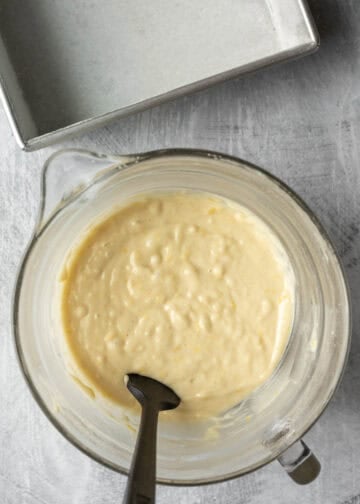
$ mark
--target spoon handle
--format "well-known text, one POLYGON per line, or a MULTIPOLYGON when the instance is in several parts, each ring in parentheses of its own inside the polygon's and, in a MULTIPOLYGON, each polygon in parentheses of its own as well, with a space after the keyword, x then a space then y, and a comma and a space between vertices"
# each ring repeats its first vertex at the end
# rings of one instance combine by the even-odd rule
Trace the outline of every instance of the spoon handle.
POLYGON ((134 454, 129 476, 123 504, 151 504, 155 503, 155 490, 156 458, 157 429, 158 417, 158 411, 145 403, 142 408, 140 427, 138 435, 134 454))

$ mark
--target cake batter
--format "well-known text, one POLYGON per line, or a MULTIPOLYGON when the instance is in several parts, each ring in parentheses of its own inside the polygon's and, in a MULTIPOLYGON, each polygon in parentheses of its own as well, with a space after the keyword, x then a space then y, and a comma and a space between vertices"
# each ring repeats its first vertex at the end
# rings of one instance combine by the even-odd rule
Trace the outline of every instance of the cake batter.
POLYGON ((211 195, 191 192, 142 196, 115 210, 101 221, 94 224, 72 250, 62 273, 61 315, 67 345, 79 374, 96 395, 100 394, 126 407, 134 407, 135 401, 124 385, 124 374, 132 372, 152 377, 171 387, 181 398, 181 406, 167 415, 187 417, 207 417, 231 408, 264 382, 272 374, 284 352, 291 330, 294 305, 294 287, 293 274, 287 257, 280 243, 269 228, 260 219, 243 207, 211 195))

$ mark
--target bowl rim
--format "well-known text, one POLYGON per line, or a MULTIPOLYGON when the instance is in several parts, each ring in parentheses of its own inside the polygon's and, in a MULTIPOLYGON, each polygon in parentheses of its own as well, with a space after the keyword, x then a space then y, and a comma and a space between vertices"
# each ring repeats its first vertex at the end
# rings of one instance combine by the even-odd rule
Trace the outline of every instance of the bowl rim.
MULTIPOLYGON (((168 148, 127 155, 119 155, 119 160, 127 158, 127 162, 122 165, 121 172, 150 159, 187 156, 217 160, 248 168, 268 178, 271 183, 275 183, 278 187, 294 200, 310 219, 327 245, 333 253, 344 285, 345 297, 348 319, 347 343, 343 361, 338 371, 338 376, 334 387, 327 396, 315 417, 302 429, 297 434, 290 445, 277 453, 272 453, 260 462, 254 464, 245 470, 238 470, 225 475, 217 476, 210 478, 200 478, 192 480, 180 480, 165 478, 156 478, 158 484, 181 487, 186 486, 199 486, 225 482, 251 473, 274 461, 292 445, 299 441, 321 417, 338 388, 344 375, 351 345, 352 323, 352 312, 350 290, 342 262, 336 249, 324 228, 313 212, 300 196, 283 181, 263 168, 242 159, 238 157, 211 150, 186 148, 168 148)), ((55 417, 39 393, 31 377, 21 345, 19 331, 19 307, 22 282, 27 264, 33 249, 44 232, 64 207, 63 205, 53 213, 44 225, 39 230, 36 226, 22 257, 16 278, 12 302, 12 332, 17 360, 24 379, 35 401, 47 418, 60 434, 76 448, 96 462, 116 472, 127 476, 130 471, 104 459, 73 436, 55 417)), ((91 150, 71 149, 61 149, 52 154, 44 163, 41 174, 42 182, 42 196, 44 192, 44 179, 50 161, 61 154, 82 154, 104 159, 109 158, 115 166, 117 155, 100 154, 91 150)), ((100 178, 96 178, 84 189, 85 191, 94 184, 101 181, 110 174, 105 172, 100 178)), ((71 202, 84 192, 83 190, 71 198, 71 202)), ((38 211, 42 211, 42 202, 38 211)))

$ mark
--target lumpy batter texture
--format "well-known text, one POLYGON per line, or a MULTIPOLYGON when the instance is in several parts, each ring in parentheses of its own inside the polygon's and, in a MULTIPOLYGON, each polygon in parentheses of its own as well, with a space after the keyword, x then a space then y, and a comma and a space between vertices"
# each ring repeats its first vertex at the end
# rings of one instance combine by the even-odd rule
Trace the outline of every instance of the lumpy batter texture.
POLYGON ((132 372, 152 377, 171 387, 181 398, 181 406, 169 414, 174 416, 203 417, 214 415, 235 405, 267 379, 277 365, 284 351, 291 329, 294 302, 292 271, 280 243, 262 221, 243 207, 209 195, 192 193, 174 193, 148 196, 131 201, 91 227, 69 256, 62 273, 62 320, 68 348, 79 373, 96 394, 100 394, 126 407, 134 407, 135 401, 124 386, 124 374, 132 372))

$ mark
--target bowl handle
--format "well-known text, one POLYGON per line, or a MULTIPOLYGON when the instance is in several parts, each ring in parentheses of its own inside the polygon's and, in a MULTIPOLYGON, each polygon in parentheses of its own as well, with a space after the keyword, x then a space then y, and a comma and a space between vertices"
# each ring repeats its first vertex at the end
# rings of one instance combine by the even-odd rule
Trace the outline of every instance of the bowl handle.
POLYGON ((285 469, 288 474, 297 484, 304 485, 313 482, 319 474, 321 470, 321 466, 318 460, 309 447, 301 440, 291 446, 278 457, 278 461, 285 469))
POLYGON ((51 218, 73 198, 84 191, 100 176, 109 170, 122 168, 136 160, 136 156, 125 156, 101 154, 79 149, 64 149, 56 152, 48 158, 44 165, 42 175, 41 204, 36 229, 36 235, 40 232, 51 218))

